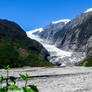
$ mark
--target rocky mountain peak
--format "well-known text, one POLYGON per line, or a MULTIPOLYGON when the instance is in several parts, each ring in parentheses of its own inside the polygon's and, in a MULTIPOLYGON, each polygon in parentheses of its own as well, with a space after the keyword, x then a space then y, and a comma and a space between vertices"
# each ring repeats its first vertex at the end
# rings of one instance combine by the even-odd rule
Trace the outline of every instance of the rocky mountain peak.
POLYGON ((52 21, 52 24, 56 24, 62 22, 66 23, 65 24, 69 22, 71 20, 69 19, 63 19, 56 21, 52 21))
POLYGON ((88 8, 90 9, 87 9, 84 13, 92 12, 92 8, 88 8))

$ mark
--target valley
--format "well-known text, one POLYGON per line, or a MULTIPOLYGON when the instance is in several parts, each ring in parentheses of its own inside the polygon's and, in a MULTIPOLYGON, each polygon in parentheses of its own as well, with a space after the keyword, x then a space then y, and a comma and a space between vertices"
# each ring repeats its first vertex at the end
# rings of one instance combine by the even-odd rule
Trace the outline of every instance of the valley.
MULTIPOLYGON (((14 22, 6 20, 0 19, 0 75, 4 82, 0 83, 0 89, 3 84, 4 87, 5 83, 5 79, 6 81, 11 77, 4 79, 2 76, 6 76, 6 72, 3 68, 8 65, 12 68, 9 72, 9 75, 12 76, 16 77, 17 81, 16 85, 20 87, 24 86, 25 82, 24 81, 20 79, 19 74, 26 74, 27 77, 23 80, 27 80, 28 75, 26 73, 30 74, 31 79, 28 82, 28 84, 36 84, 39 90, 39 92, 92 92, 92 9, 87 9, 86 11, 81 13, 71 20, 69 19, 62 19, 57 21, 53 21, 49 24, 42 28, 38 28, 33 30, 28 31, 24 31, 19 25, 14 22), (91 67, 84 67, 86 66, 91 66, 91 67)), ((8 91, 11 92, 23 92, 21 91, 8 91)), ((6 86, 8 86, 9 88, 9 86, 7 82, 6 86)), ((29 90, 33 90, 31 87, 29 90)), ((8 90, 8 88, 5 89, 8 90)))

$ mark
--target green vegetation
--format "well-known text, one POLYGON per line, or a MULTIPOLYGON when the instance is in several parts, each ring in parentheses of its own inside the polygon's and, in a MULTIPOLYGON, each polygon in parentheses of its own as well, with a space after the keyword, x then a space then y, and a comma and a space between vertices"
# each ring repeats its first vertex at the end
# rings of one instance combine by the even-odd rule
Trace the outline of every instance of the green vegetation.
MULTIPOLYGON (((34 67, 41 66, 45 66, 43 67, 47 66, 51 66, 53 65, 49 62, 45 60, 43 56, 38 53, 40 52, 36 52, 39 50, 36 51, 32 50, 30 46, 28 48, 28 46, 21 47, 24 45, 21 46, 21 43, 18 43, 16 40, 13 44, 13 42, 9 43, 9 41, 6 42, 1 42, 0 47, 0 68, 2 68, 2 66, 6 65, 10 65, 11 67, 15 67, 30 66, 34 67), (30 47, 30 50, 29 48, 30 47)), ((40 49, 39 47, 38 49, 40 49)))
POLYGON ((87 58, 75 65, 80 66, 92 67, 92 57, 88 58, 87 58))
POLYGON ((31 39, 27 37, 27 36, 23 29, 18 25, 16 23, 5 20, 0 20, 0 68, 3 68, 4 65, 10 65, 10 67, 15 67, 30 66, 34 67, 35 66, 52 66, 52 65, 49 61, 48 63, 47 56, 49 55, 45 48, 39 43, 38 42, 31 39))
POLYGON ((88 51, 87 57, 82 61, 75 65, 81 66, 92 67, 92 51, 91 49, 89 53, 88 51))
POLYGON ((36 85, 33 84, 29 85, 27 84, 28 80, 30 80, 29 76, 30 78, 29 74, 26 73, 26 75, 20 74, 20 78, 25 81, 25 85, 21 88, 19 88, 16 84, 16 78, 13 76, 9 76, 8 70, 9 71, 10 70, 9 64, 7 67, 5 67, 6 72, 6 76, 0 76, 0 84, 1 82, 0 92, 8 92, 10 90, 14 91, 12 90, 16 91, 14 90, 20 90, 18 91, 23 90, 23 92, 39 92, 39 91, 36 85), (3 86, 2 84, 4 80, 6 84, 6 86, 3 86), (10 79, 10 83, 9 81, 10 79))

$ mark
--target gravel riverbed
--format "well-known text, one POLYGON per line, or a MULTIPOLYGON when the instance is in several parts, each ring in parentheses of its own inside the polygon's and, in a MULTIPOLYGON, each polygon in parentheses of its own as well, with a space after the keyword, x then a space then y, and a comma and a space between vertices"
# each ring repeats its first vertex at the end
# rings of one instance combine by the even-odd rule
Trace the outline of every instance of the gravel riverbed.
MULTIPOLYGON (((22 73, 22 74, 29 73, 31 77, 32 75, 33 77, 29 82, 28 80, 28 84, 36 84, 38 86, 39 90, 39 92, 92 92, 92 67, 86 68, 88 67, 77 67, 73 66, 73 67, 53 68, 36 67, 30 68, 11 69, 9 72, 9 75, 13 75, 14 76, 19 77, 19 74, 22 73)), ((24 85, 24 81, 21 81, 19 78, 17 84, 17 85, 21 86, 20 87, 24 85)), ((0 75, 6 75, 6 74, 5 70, 1 69, 0 71, 0 75)), ((21 91, 12 91, 15 92, 23 92, 21 91)))

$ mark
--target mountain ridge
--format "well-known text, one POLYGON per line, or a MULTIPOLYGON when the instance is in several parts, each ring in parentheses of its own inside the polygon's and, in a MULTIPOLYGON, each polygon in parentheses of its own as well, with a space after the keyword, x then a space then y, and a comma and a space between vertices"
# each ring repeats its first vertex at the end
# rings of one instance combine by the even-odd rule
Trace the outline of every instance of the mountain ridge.
MULTIPOLYGON (((87 58, 88 58, 90 53, 92 50, 92 43, 91 45, 92 39, 92 31, 91 33, 92 27, 92 13, 91 8, 89 9, 87 9, 86 12, 81 13, 79 14, 73 19, 66 24, 64 25, 62 25, 62 28, 56 30, 56 26, 54 29, 54 31, 52 26, 50 23, 48 26, 44 27, 46 29, 40 33, 39 34, 38 36, 43 39, 48 41, 45 42, 48 42, 49 40, 49 44, 53 44, 55 45, 62 50, 69 51, 78 52, 82 52, 87 54, 87 58)), ((61 27, 61 24, 60 25, 59 27, 61 27)), ((56 25, 57 26, 60 24, 56 25)))
POLYGON ((13 22, 6 20, 0 19, 0 68, 3 68, 3 66, 10 65, 10 67, 15 67, 30 66, 51 66, 52 64, 48 62, 47 57, 49 54, 45 48, 38 42, 29 38, 28 38, 26 33, 19 25, 14 22, 13 22))

